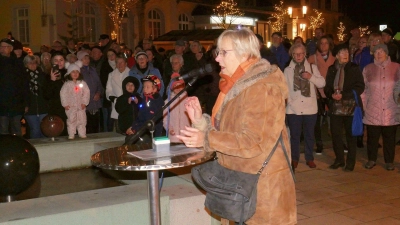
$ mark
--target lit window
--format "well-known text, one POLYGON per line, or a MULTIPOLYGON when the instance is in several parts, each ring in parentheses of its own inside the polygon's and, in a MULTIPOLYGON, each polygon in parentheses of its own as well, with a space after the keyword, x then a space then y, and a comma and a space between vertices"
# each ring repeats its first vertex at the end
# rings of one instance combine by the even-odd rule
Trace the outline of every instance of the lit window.
POLYGON ((185 14, 180 14, 179 17, 179 30, 188 30, 189 28, 189 20, 187 15, 185 14))
POLYGON ((29 29, 29 9, 27 8, 20 8, 18 9, 17 10, 17 28, 18 30, 17 39, 24 44, 29 44, 30 40, 29 29))
POLYGON ((98 41, 96 39, 96 25, 95 20, 96 14, 93 6, 87 1, 83 1, 85 2, 81 3, 81 7, 78 7, 77 12, 77 22, 78 20, 77 29, 78 27, 77 37, 86 41, 94 42, 98 41))
POLYGON ((157 11, 153 10, 152 10, 148 12, 148 25, 149 37, 153 39, 154 39, 161 35, 161 19, 160 15, 157 11))

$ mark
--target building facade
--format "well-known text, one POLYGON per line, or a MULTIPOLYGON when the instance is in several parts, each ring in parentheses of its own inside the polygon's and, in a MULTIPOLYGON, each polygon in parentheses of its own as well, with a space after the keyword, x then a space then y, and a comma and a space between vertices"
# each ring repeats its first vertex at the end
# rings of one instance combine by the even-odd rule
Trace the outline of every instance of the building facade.
MULTIPOLYGON (((219 4, 220 0, 211 0, 207 1, 201 0, 137 0, 135 4, 129 6, 129 11, 120 16, 120 24, 115 26, 109 15, 113 8, 106 8, 111 6, 108 0, 10 0, 3 2, 0 13, 3 17, 0 28, 0 35, 6 36, 9 31, 13 32, 13 36, 34 51, 38 51, 42 44, 50 45, 55 40, 61 40, 69 37, 93 44, 97 43, 100 34, 105 33, 132 48, 139 43, 142 38, 147 37, 154 39, 172 30, 214 29, 218 27, 212 8, 219 4)), ((283 2, 285 6, 292 7, 293 13, 291 18, 287 15, 282 33, 290 39, 298 35, 305 39, 312 37, 312 32, 309 28, 309 21, 307 17, 316 9, 323 13, 325 21, 323 25, 327 33, 335 34, 339 23, 338 0, 287 0, 283 2), (303 6, 307 6, 307 14, 303 16, 301 12, 303 6)), ((273 10, 273 5, 280 1, 252 0, 238 0, 238 7, 244 12, 244 16, 235 19, 231 27, 245 26, 262 35, 267 43, 272 31, 270 26, 273 10)))

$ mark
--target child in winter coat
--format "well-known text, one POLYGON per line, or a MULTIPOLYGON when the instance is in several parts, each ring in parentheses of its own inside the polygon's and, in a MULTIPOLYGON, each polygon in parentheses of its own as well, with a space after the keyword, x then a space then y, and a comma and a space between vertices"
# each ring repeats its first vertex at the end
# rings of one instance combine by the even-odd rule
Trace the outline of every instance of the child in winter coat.
MULTIPOLYGON (((157 76, 153 75, 148 75, 141 79, 143 87, 142 90, 143 99, 143 103, 139 109, 138 119, 134 123, 130 132, 127 132, 128 135, 133 134, 142 127, 145 122, 149 120, 158 112, 162 109, 164 102, 160 94, 158 93, 161 87, 161 80, 157 76)), ((162 115, 155 122, 155 128, 154 137, 162 136, 162 115)))
POLYGON ((131 132, 131 126, 136 120, 138 116, 139 106, 142 102, 142 98, 140 96, 137 92, 137 87, 139 87, 139 81, 135 77, 129 76, 122 81, 122 85, 123 95, 117 98, 115 108, 118 113, 118 124, 121 131, 127 133, 131 132))
POLYGON ((83 77, 78 66, 72 63, 68 68, 66 75, 66 81, 63 85, 60 92, 61 103, 65 110, 67 117, 67 121, 68 139, 74 139, 75 134, 77 129, 80 138, 86 138, 86 126, 87 120, 85 111, 90 99, 90 91, 85 81, 83 81, 83 77))
MULTIPOLYGON (((177 98, 169 107, 169 115, 168 112, 168 108, 164 110, 164 114, 163 123, 164 127, 167 132, 169 138, 172 143, 182 143, 182 141, 175 136, 180 134, 180 130, 184 130, 186 126, 190 127, 190 120, 186 111, 184 104, 187 97, 187 92, 185 91, 182 95, 177 98)), ((171 88, 172 92, 170 98, 171 99, 177 95, 185 86, 185 82, 182 80, 177 80, 172 83, 171 88)), ((179 73, 174 73, 171 75, 171 79, 179 77, 179 73)), ((169 101, 167 100, 164 102, 166 103, 169 101)))

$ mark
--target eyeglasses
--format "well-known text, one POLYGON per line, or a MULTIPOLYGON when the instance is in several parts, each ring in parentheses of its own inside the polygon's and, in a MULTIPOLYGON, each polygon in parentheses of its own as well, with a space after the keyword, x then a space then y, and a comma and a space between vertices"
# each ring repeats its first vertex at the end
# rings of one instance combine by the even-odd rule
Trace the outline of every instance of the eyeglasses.
POLYGON ((360 42, 362 41, 358 42, 360 44, 366 44, 368 42, 360 42))
POLYGON ((372 40, 371 42, 375 43, 379 43, 380 42, 379 38, 378 40, 372 40))
POLYGON ((0 48, 4 48, 11 47, 13 46, 0 46, 0 48))
POLYGON ((300 57, 305 55, 304 51, 303 53, 294 53, 291 55, 295 56, 300 57))
POLYGON ((217 56, 222 55, 220 56, 225 57, 225 55, 230 51, 234 51, 232 50, 223 50, 217 49, 215 52, 217 56))

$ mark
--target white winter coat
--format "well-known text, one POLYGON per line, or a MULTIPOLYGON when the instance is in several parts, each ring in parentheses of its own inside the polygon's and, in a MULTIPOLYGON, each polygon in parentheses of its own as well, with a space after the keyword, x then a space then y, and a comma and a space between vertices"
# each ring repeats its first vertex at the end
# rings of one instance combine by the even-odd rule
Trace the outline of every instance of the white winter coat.
POLYGON ((69 81, 65 82, 62 87, 60 93, 61 103, 63 107, 68 106, 72 108, 76 107, 80 108, 81 104, 88 105, 90 100, 90 90, 86 82, 82 80, 77 82, 69 81))
POLYGON ((304 63, 305 70, 311 74, 310 83, 310 97, 306 97, 302 95, 300 90, 294 91, 293 79, 294 75, 295 64, 292 60, 287 68, 285 68, 284 73, 288 87, 289 91, 289 98, 287 99, 286 114, 305 115, 312 115, 318 112, 316 91, 315 87, 318 88, 323 88, 325 85, 325 79, 321 75, 316 65, 313 63, 311 71, 310 64, 306 59, 304 63))
POLYGON ((109 101, 110 100, 109 96, 113 96, 116 97, 112 103, 112 107, 111 118, 116 119, 118 119, 118 114, 115 109, 115 106, 116 100, 119 96, 123 95, 122 82, 129 74, 130 69, 127 66, 124 71, 122 73, 117 69, 119 68, 114 69, 109 75, 108 80, 106 86, 106 97, 109 101))

